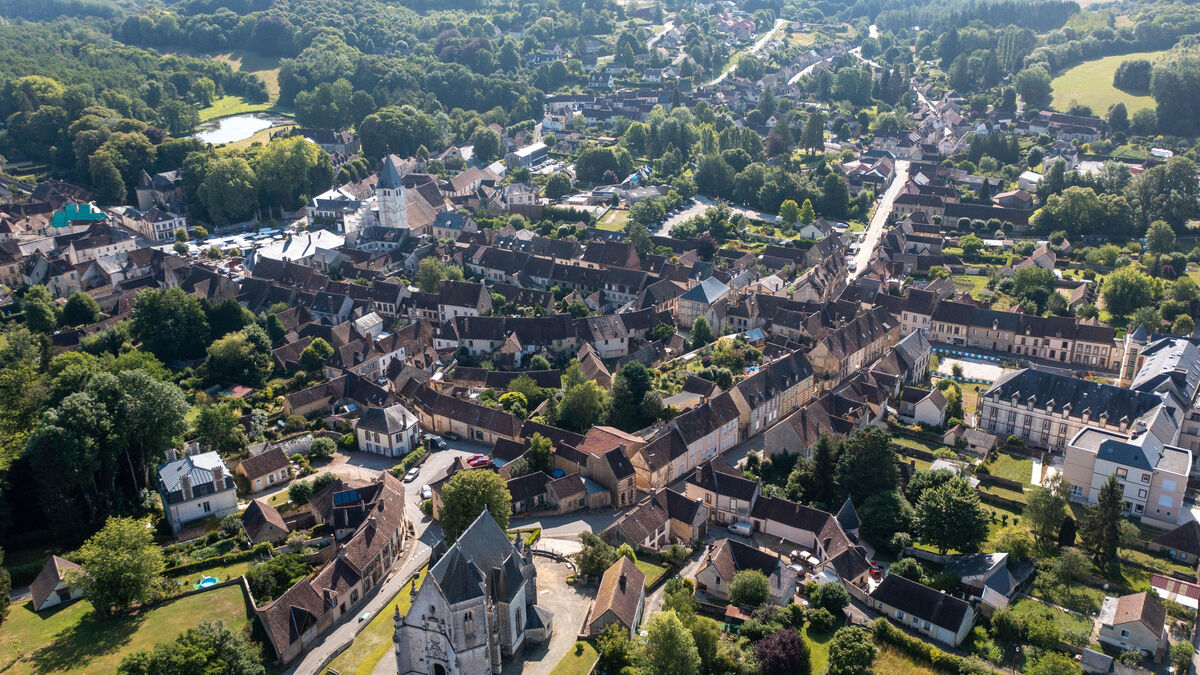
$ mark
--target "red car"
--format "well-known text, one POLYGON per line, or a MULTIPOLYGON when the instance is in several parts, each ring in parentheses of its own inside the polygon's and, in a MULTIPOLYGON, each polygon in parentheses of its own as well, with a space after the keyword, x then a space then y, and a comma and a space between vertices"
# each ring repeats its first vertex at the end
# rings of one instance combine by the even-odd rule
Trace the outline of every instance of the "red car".
POLYGON ((870 569, 870 576, 875 579, 880 579, 882 576, 882 571, 880 567, 876 564, 872 562, 870 569))
POLYGON ((489 457, 483 454, 474 454, 466 462, 472 467, 486 467, 491 461, 489 457))

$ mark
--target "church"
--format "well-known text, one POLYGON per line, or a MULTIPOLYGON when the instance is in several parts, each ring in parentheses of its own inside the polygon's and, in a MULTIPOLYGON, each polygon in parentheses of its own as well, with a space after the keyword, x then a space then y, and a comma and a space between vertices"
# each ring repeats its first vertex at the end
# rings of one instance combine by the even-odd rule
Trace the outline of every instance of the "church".
POLYGON ((542 643, 550 640, 553 614, 537 605, 536 571, 531 554, 519 541, 511 542, 486 509, 448 549, 444 541, 438 544, 431 555, 429 572, 421 587, 413 592, 411 608, 406 616, 395 615, 395 656, 399 675, 439 675, 501 673, 503 659, 519 654, 528 643, 542 643))

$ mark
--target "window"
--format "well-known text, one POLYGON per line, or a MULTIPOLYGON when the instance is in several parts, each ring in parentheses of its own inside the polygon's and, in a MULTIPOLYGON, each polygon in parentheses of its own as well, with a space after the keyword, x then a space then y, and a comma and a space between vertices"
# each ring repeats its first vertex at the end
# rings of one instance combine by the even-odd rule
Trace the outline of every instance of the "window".
POLYGON ((1168 507, 1173 506, 1173 499, 1169 496, 1165 495, 1161 495, 1158 499, 1158 505, 1161 506, 1168 507))
POLYGON ((1127 630, 1123 629, 1119 632, 1122 638, 1127 638, 1130 636, 1130 632, 1127 630))
POLYGON ((1116 476, 1121 479, 1125 479, 1127 476, 1127 469, 1119 466, 1116 470, 1116 476))
POLYGON ((1139 489, 1138 492, 1138 497, 1143 499, 1146 498, 1147 494, 1147 490, 1143 489, 1139 489))
POLYGON ((1149 483, 1150 481, 1150 474, 1146 473, 1142 474, 1142 482, 1145 483, 1149 483))
POLYGON ((203 511, 207 513, 211 511, 211 507, 209 501, 208 503, 207 501, 202 503, 203 511))
POLYGON ((1083 492, 1081 486, 1077 485, 1071 485, 1071 495, 1078 497, 1083 497, 1083 492))

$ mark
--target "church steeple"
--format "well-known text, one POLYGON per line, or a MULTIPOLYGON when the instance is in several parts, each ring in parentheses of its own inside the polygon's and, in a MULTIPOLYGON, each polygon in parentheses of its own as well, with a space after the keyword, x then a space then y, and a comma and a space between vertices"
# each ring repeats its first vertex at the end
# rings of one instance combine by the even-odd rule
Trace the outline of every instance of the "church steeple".
POLYGON ((394 155, 389 155, 383 160, 383 165, 376 188, 377 203, 379 222, 382 227, 397 228, 408 228, 406 196, 401 173, 394 155))

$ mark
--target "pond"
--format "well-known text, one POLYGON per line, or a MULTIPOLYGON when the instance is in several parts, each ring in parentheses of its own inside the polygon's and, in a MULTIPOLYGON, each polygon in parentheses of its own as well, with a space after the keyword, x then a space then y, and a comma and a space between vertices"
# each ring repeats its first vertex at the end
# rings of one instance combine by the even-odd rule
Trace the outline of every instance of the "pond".
POLYGON ((249 138, 259 131, 269 128, 279 123, 289 121, 284 118, 263 113, 237 115, 221 118, 203 125, 200 130, 194 137, 214 145, 239 141, 249 138))

